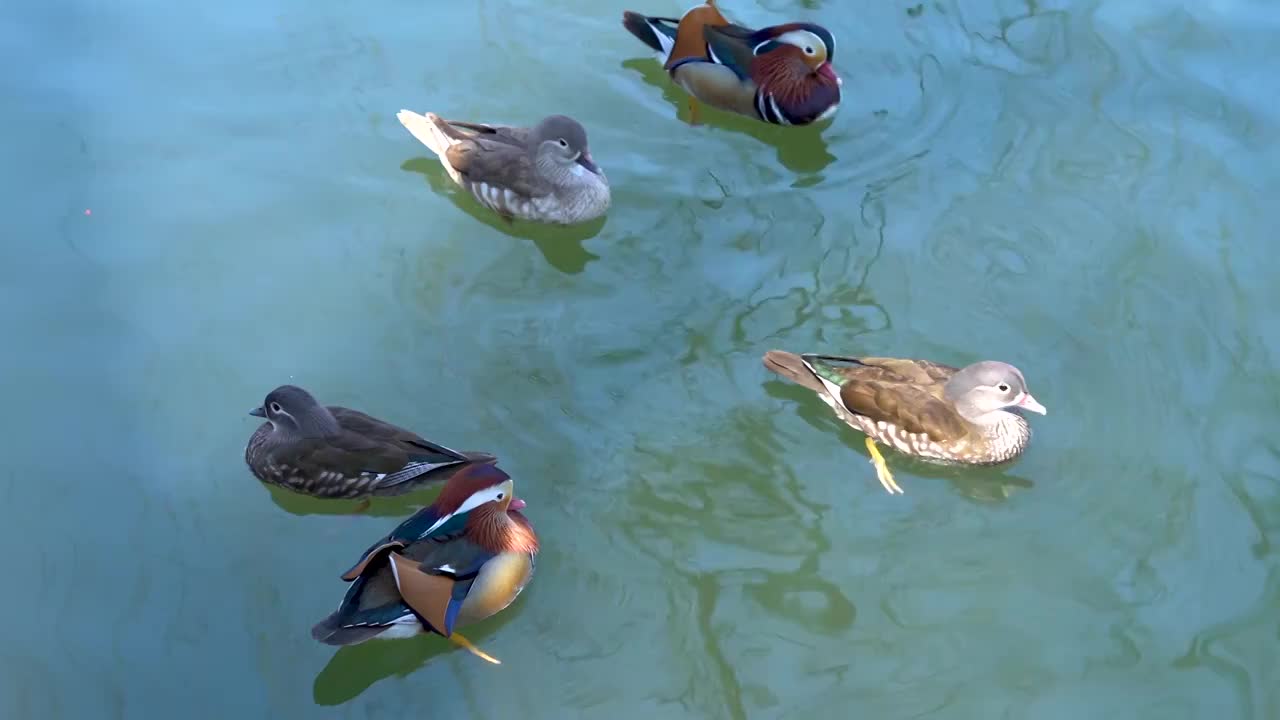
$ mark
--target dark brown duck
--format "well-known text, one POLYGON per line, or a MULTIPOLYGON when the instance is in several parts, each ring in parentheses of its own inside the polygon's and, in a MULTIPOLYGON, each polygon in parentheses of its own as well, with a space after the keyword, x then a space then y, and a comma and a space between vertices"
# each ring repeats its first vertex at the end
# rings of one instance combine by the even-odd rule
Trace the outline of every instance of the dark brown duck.
POLYGON ((456 451, 427 440, 410 431, 355 410, 337 406, 321 406, 308 391, 293 385, 279 386, 250 414, 267 419, 249 439, 244 457, 253 474, 263 482, 316 497, 352 499, 402 494, 436 482, 443 482, 463 468, 475 463, 495 464, 497 457, 483 452, 456 451))

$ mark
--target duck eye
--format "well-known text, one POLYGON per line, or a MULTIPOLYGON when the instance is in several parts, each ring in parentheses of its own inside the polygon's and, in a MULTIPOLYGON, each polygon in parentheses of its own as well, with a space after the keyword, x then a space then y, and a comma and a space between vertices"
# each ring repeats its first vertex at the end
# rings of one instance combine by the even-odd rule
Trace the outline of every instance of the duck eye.
POLYGON ((277 402, 271 402, 270 405, 270 409, 272 413, 278 413, 282 412, 282 406, 277 402))
POLYGON ((566 148, 568 147, 568 143, 567 142, 564 138, 561 138, 557 140, 559 144, 562 148, 566 148))
POLYGON ((807 55, 814 55, 815 51, 813 47, 809 46, 804 46, 804 53, 807 55))
POLYGON ((505 494, 501 492, 497 494, 496 499, 496 500, 500 501, 504 499, 505 498, 505 494))
POLYGON ((1002 383, 997 386, 997 389, 1001 392, 1008 392, 1010 388, 1008 384, 1002 383))

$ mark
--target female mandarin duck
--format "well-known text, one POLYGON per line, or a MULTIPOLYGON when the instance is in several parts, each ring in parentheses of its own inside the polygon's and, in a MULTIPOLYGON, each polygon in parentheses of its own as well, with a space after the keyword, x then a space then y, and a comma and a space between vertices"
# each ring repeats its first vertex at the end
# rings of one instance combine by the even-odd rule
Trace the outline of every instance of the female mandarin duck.
POLYGON ((1031 395, 1021 372, 1014 366, 998 361, 981 361, 960 369, 924 360, 887 358, 859 358, 809 354, 801 355, 773 349, 762 358, 766 368, 818 393, 844 422, 867 435, 866 444, 879 479, 889 493, 902 493, 875 444, 877 440, 902 452, 928 460, 969 464, 996 464, 1017 458, 1029 444, 1032 430, 1024 418, 1011 408, 1046 414, 1046 408, 1031 395))
POLYGON ((575 120, 565 115, 550 115, 532 128, 445 120, 431 112, 424 115, 402 109, 396 116, 406 129, 437 156, 452 180, 482 204, 507 220, 520 219, 536 222, 571 224, 597 219, 607 211, 611 202, 610 186, 604 173, 591 157, 585 128, 575 120))
POLYGON ((293 385, 282 385, 267 395, 261 407, 253 409, 249 414, 266 420, 248 440, 244 457, 252 472, 260 481, 316 497, 352 499, 403 494, 431 483, 443 481, 470 463, 496 463, 496 457, 486 453, 456 451, 428 441, 412 432, 349 408, 320 405, 308 391, 293 385))
POLYGON ((622 19, 625 28, 656 51, 670 77, 690 94, 689 102, 694 123, 698 123, 697 99, 717 108, 780 125, 806 125, 829 118, 836 112, 841 98, 841 81, 831 65, 835 47, 833 35, 819 24, 791 23, 754 30, 728 22, 711 0, 687 11, 680 19, 649 17, 626 10, 622 19))
POLYGON ((356 565, 341 576, 352 584, 338 609, 313 627, 312 637, 331 645, 357 644, 373 638, 402 638, 424 633, 440 634, 496 665, 499 661, 479 650, 454 629, 490 617, 510 605, 533 576, 539 541, 529 521, 519 511, 525 503, 513 497, 513 479, 493 465, 471 465, 450 479, 434 503, 416 513, 367 550, 356 565))

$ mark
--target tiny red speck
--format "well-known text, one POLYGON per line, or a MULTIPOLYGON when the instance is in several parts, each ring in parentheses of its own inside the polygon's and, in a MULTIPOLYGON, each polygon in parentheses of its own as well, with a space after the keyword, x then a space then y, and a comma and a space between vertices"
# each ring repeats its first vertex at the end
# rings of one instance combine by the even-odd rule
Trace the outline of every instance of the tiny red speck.
POLYGON ((85 209, 84 214, 84 215, 89 216, 92 214, 91 209, 85 209))

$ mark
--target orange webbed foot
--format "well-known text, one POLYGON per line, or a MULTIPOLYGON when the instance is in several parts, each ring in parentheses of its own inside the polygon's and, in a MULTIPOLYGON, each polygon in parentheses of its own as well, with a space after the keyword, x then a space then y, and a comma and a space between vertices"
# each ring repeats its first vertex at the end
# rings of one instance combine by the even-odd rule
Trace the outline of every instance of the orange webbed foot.
POLYGON ((499 660, 481 650, 459 633, 455 632, 448 637, 451 641, 467 650, 478 657, 493 664, 502 664, 499 660))
POLYGON ((696 126, 701 124, 700 111, 700 106, 697 100, 691 96, 688 99, 688 106, 691 115, 690 120, 690 124, 696 126))

